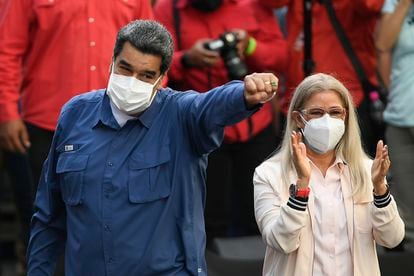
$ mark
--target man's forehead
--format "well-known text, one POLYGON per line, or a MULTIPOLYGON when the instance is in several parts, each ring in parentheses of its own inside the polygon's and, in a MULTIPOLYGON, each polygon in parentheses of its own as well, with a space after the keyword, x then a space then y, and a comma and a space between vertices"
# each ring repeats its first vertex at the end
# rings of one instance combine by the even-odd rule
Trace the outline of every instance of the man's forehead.
POLYGON ((116 57, 115 62, 118 65, 122 65, 133 68, 133 69, 142 71, 143 70, 147 70, 156 72, 156 73, 160 71, 161 64, 162 60, 161 57, 152 54, 144 53, 140 51, 133 46, 129 42, 125 42, 124 46, 118 56, 116 57))

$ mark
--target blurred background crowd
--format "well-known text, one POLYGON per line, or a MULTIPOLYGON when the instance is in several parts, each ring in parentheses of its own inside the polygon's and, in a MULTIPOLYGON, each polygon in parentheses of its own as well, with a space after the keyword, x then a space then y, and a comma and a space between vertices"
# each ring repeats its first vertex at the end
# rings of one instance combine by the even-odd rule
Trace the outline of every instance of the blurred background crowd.
MULTIPOLYGON (((396 249, 380 251, 382 264, 396 265, 413 256, 414 248, 414 191, 412 181, 414 177, 414 113, 411 104, 414 100, 414 6, 411 0, 148 0, 0 0, 0 275, 25 275, 25 250, 29 236, 29 228, 33 202, 42 166, 49 149, 60 110, 63 104, 77 94, 106 87, 109 75, 112 49, 118 29, 133 19, 153 18, 164 24, 174 37, 175 53, 166 86, 181 90, 195 90, 201 93, 232 80, 242 79, 246 74, 254 72, 274 72, 282 81, 277 95, 250 118, 226 128, 223 146, 210 155, 207 173, 207 200, 205 212, 208 258, 213 269, 225 271, 221 266, 237 266, 237 257, 252 265, 252 270, 239 265, 249 275, 257 271, 260 276, 260 259, 264 254, 254 216, 252 176, 255 168, 278 147, 293 89, 305 76, 317 72, 330 73, 343 82, 350 91, 359 116, 362 137, 366 151, 373 155, 377 139, 384 139, 389 146, 392 165, 388 180, 406 224, 406 238, 396 249), (234 260, 226 263, 220 259, 220 255, 234 260)), ((392 274, 386 274, 383 266, 384 275, 412 275, 407 267, 407 274, 399 274, 394 266, 392 274)), ((220 275, 232 275, 229 268, 220 275)))

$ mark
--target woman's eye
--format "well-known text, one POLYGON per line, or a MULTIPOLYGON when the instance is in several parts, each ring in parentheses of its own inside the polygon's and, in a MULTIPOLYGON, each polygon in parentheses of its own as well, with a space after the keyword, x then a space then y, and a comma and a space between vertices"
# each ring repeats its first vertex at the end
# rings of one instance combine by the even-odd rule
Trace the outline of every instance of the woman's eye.
POLYGON ((310 112, 310 115, 313 116, 322 116, 324 115, 324 111, 320 110, 314 110, 310 112))

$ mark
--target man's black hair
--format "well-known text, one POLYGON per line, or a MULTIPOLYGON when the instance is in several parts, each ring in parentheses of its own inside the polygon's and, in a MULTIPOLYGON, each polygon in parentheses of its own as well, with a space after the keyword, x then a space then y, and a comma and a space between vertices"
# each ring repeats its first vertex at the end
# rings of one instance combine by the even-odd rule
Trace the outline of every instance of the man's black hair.
POLYGON ((172 60, 173 50, 174 52, 173 41, 171 35, 165 27, 156 21, 152 20, 135 20, 120 29, 117 35, 113 55, 114 60, 119 55, 122 50, 124 45, 127 41, 142 53, 149 54, 161 57, 162 60, 160 70, 161 74, 164 74, 169 68, 172 60))

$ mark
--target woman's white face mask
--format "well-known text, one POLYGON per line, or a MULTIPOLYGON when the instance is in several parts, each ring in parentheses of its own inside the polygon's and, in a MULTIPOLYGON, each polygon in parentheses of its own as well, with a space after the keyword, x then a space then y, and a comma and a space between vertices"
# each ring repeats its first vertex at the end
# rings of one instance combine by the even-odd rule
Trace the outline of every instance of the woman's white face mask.
POLYGON ((303 131, 304 138, 306 144, 314 151, 318 153, 322 154, 334 149, 339 142, 343 135, 345 130, 345 125, 343 119, 334 118, 330 117, 328 113, 320 118, 312 119, 307 121, 300 115, 305 124, 303 131))
POLYGON ((139 80, 134 77, 126 76, 117 74, 112 71, 109 80, 108 86, 107 93, 110 99, 117 108, 122 111, 129 115, 135 115, 144 111, 150 106, 152 102, 155 97, 156 93, 154 89, 161 77, 161 75, 154 84, 152 84, 139 80))

